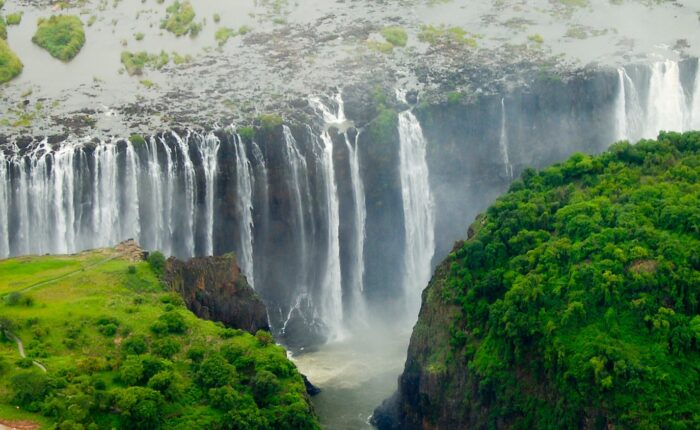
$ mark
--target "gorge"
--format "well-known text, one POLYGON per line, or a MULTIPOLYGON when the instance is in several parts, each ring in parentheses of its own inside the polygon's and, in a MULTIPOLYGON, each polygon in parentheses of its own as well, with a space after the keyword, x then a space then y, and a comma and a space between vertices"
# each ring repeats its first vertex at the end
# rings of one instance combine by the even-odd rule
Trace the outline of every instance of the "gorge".
MULTIPOLYGON (((275 340, 321 393, 312 399, 322 428, 337 430, 408 425, 408 421, 383 422, 379 413, 371 424, 370 415, 394 391, 421 380, 408 364, 416 363, 416 339, 447 343, 449 308, 428 308, 425 289, 444 273, 457 241, 473 235, 480 225, 473 221, 512 186, 539 169, 581 154, 603 154, 614 142, 656 139, 662 130, 680 132, 700 129, 700 47, 695 39, 700 11, 692 0, 491 0, 473 3, 460 0, 315 1, 263 0, 217 1, 82 0, 52 1, 0 0, 0 81, 0 122, 0 262, 79 253, 133 239, 141 248, 191 262, 178 266, 179 292, 196 316, 237 327, 232 321, 255 319, 254 328, 269 328, 275 340), (72 61, 61 60, 32 40, 40 21, 55 15, 68 15, 85 33, 72 61), (240 307, 237 285, 211 264, 234 257, 244 277, 265 306, 240 307), (3 58, 7 49, 21 61, 19 71, 6 79, 3 58)), ((11 389, 0 384, 0 425, 11 389)))

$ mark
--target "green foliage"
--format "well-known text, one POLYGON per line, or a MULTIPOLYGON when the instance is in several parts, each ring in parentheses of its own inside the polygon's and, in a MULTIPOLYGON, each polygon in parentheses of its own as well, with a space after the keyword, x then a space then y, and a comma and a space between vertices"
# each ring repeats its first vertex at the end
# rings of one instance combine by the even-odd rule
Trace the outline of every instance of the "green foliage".
POLYGON ((245 142, 252 142, 254 137, 254 128, 252 127, 241 127, 237 129, 237 131, 241 139, 245 142))
POLYGON ((4 334, 0 341, 0 376, 7 384, 0 384, 0 415, 5 419, 28 419, 45 424, 45 428, 186 429, 208 428, 219 429, 319 428, 305 392, 303 381, 283 349, 266 337, 262 343, 251 334, 199 319, 184 307, 182 298, 174 292, 164 292, 154 268, 147 262, 132 262, 111 248, 66 256, 37 256, 0 260, 0 296, 15 298, 12 307, 0 300, 0 333, 9 330, 23 341, 28 358, 20 360, 15 341, 4 334), (27 295, 20 290, 42 283, 31 290, 34 306, 28 307, 17 304, 27 295), (254 390, 273 393, 265 398, 266 405, 257 405, 252 394, 254 390), (235 402, 225 393, 215 396, 208 388, 228 387, 235 395, 235 402), (282 420, 299 414, 302 426, 291 426, 282 420), (39 357, 49 372, 45 373, 31 362, 39 357), (131 286, 135 278, 146 286, 137 291, 131 286), (156 326, 156 335, 152 335, 151 326, 156 326), (129 273, 129 267, 135 267, 135 273, 129 273))
POLYGON ((165 270, 166 262, 165 256, 159 251, 149 253, 147 260, 152 269, 157 275, 162 276, 165 270))
POLYGON ((489 419, 495 422, 507 415, 507 426, 518 428, 577 428, 594 419, 606 428, 698 428, 700 424, 700 317, 696 316, 700 310, 700 132, 682 134, 662 133, 657 141, 642 141, 635 145, 620 142, 598 157, 576 154, 566 161, 537 173, 529 169, 474 225, 475 235, 457 246, 442 266, 427 296, 458 306, 462 313, 450 331, 454 357, 464 357, 453 365, 463 366, 472 381, 479 381, 479 398, 488 403, 489 419))
POLYGON ((123 428, 127 428, 139 430, 147 430, 160 428, 163 421, 162 411, 164 404, 164 398, 159 392, 149 388, 139 387, 128 387, 130 388, 116 390, 114 405, 120 412, 123 424, 123 428))
POLYGON ((39 46, 47 50, 52 56, 65 62, 69 61, 77 55, 82 48, 85 42, 85 35, 83 25, 78 16, 66 15, 56 15, 46 19, 39 19, 37 30, 31 41, 39 46))
POLYGON ((201 29, 201 25, 194 22, 195 14, 194 9, 188 0, 182 3, 175 1, 172 5, 168 6, 166 10, 167 13, 165 19, 161 21, 161 27, 179 37, 189 33, 194 37, 201 29))
POLYGON ((152 332, 160 335, 169 333, 172 334, 181 334, 185 333, 187 329, 187 325, 183 316, 178 311, 168 311, 160 316, 157 321, 150 326, 152 332))
POLYGON ((258 116, 257 120, 261 127, 268 132, 273 130, 278 127, 282 126, 283 122, 282 117, 276 114, 262 114, 258 116))
POLYGON ((223 27, 218 29, 215 33, 215 38, 219 46, 223 46, 228 40, 228 39, 236 34, 236 32, 233 28, 223 27))
POLYGON ((170 59, 169 55, 163 51, 159 54, 150 54, 144 51, 133 53, 125 51, 120 55, 121 62, 130 76, 137 75, 142 75, 145 68, 149 68, 159 70, 169 63, 170 59))
POLYGON ((398 47, 405 47, 407 42, 407 33, 403 28, 399 27, 386 27, 380 31, 385 40, 392 45, 398 47))
POLYGON ((47 375, 37 370, 26 370, 17 373, 10 378, 10 385, 14 393, 13 401, 31 411, 36 411, 38 406, 37 403, 42 401, 49 393, 51 389, 49 379, 47 375))
POLYGON ((23 65, 17 56, 9 47, 4 39, 0 37, 0 84, 9 81, 21 73, 23 69, 23 65))
POLYGON ((9 25, 18 25, 21 23, 22 17, 22 12, 17 12, 19 13, 12 13, 7 15, 6 18, 6 24, 9 25))
POLYGON ((388 42, 383 42, 375 40, 367 40, 367 46, 370 50, 384 54, 388 54, 392 52, 394 45, 388 42))
POLYGON ((423 25, 418 35, 419 40, 434 46, 439 45, 466 46, 464 47, 477 48, 477 43, 476 38, 460 27, 445 27, 443 26, 437 27, 430 25, 423 25))
POLYGON ((220 354, 212 354, 203 361, 199 367, 197 374, 197 380, 202 387, 209 388, 220 387, 231 383, 235 377, 235 368, 228 363, 220 354))
POLYGON ((256 338, 261 346, 265 346, 269 345, 274 342, 273 341, 272 335, 267 331, 263 330, 258 330, 255 335, 256 338))

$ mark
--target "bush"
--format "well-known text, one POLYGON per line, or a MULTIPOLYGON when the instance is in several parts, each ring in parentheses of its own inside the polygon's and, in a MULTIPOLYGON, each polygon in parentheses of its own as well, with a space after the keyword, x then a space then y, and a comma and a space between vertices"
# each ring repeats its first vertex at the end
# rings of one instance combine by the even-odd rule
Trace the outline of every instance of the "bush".
POLYGON ((33 365, 33 360, 30 358, 24 357, 15 361, 16 366, 24 369, 31 368, 33 365))
POLYGON ((195 13, 190 2, 186 1, 182 3, 176 1, 166 9, 166 17, 161 23, 161 28, 166 30, 174 34, 179 37, 189 33, 193 36, 197 34, 201 28, 201 25, 194 23, 195 13))
POLYGON ((13 400, 29 410, 35 411, 39 408, 33 404, 43 401, 50 391, 50 385, 48 376, 42 372, 34 370, 20 372, 10 378, 10 386, 14 393, 13 400))
POLYGON ((121 389, 116 391, 114 406, 122 413, 120 414, 123 424, 123 428, 127 428, 137 430, 150 430, 159 428, 163 422, 163 418, 161 412, 165 403, 163 397, 159 392, 149 388, 139 387, 129 387, 131 388, 121 389))
POLYGON ((260 405, 266 405, 270 403, 270 398, 278 393, 281 387, 281 385, 278 379, 273 373, 266 370, 263 370, 258 372, 252 381, 252 391, 257 404, 260 405))
POLYGON ((127 385, 136 385, 144 381, 144 367, 140 357, 133 355, 129 355, 121 365, 119 371, 119 376, 122 382, 127 385))
POLYGON ((387 27, 381 30, 382 35, 392 46, 402 47, 406 46, 407 38, 407 33, 403 28, 399 27, 387 27))
POLYGON ((76 56, 83 46, 85 42, 85 37, 83 25, 78 16, 62 15, 56 15, 46 19, 40 19, 38 23, 38 27, 32 41, 39 46, 47 50, 52 56, 65 62, 70 60, 76 56))
POLYGON ((164 273, 166 265, 166 257, 160 252, 157 251, 149 253, 147 260, 149 264, 152 269, 158 276, 162 276, 164 273))
POLYGON ((258 342, 261 346, 265 346, 269 345, 273 343, 273 338, 271 334, 267 331, 263 330, 258 330, 255 335, 256 338, 258 342))
POLYGON ((22 17, 22 13, 20 12, 18 13, 12 13, 7 15, 6 20, 7 25, 18 25, 21 23, 22 17))
POLYGON ((159 340, 155 341, 153 345, 153 353, 161 357, 166 358, 170 358, 174 355, 180 351, 181 347, 180 343, 174 339, 170 338, 166 338, 159 340))
POLYGON ((212 354, 201 363, 197 372, 197 380, 200 385, 206 388, 220 387, 228 384, 232 382, 235 375, 235 369, 219 354, 212 354))
POLYGON ((200 346, 192 346, 187 352, 187 357, 195 363, 200 363, 203 359, 205 355, 206 350, 204 347, 200 346))
POLYGON ((183 316, 178 311, 170 311, 161 315, 155 323, 151 325, 151 331, 157 334, 164 334, 168 333, 175 334, 182 334, 186 332, 187 326, 183 316))
POLYGON ((148 350, 148 345, 146 341, 146 337, 142 335, 134 335, 129 337, 122 342, 121 348, 122 352, 126 355, 138 355, 145 354, 148 350))

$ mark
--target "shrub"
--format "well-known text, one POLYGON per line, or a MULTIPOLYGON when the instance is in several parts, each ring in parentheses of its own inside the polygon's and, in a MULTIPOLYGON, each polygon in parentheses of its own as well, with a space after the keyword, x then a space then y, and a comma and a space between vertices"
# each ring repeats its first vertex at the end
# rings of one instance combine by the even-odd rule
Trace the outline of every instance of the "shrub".
POLYGON ((252 381, 252 391, 257 404, 260 405, 265 405, 270 403, 270 398, 278 393, 281 387, 281 385, 278 379, 273 373, 266 370, 263 370, 258 372, 252 381))
POLYGON ((146 337, 142 335, 134 335, 129 337, 122 342, 121 348, 122 352, 126 355, 140 355, 146 353, 148 350, 148 346, 146 341, 146 337))
POLYGON ((103 335, 109 337, 113 336, 116 334, 118 327, 114 324, 109 324, 98 326, 98 331, 103 335))
POLYGON ((21 23, 22 17, 22 13, 20 12, 18 13, 12 13, 7 15, 6 20, 7 25, 18 25, 21 23))
POLYGON ((283 121, 282 117, 276 114, 260 114, 257 119, 263 129, 269 132, 282 125, 283 121))
POLYGON ((50 390, 49 378, 45 373, 33 370, 19 372, 10 378, 10 386, 14 392, 13 400, 29 410, 34 411, 38 409, 34 404, 43 401, 45 397, 49 394, 50 390))
POLYGON ((403 28, 399 27, 387 27, 382 29, 381 33, 387 42, 394 46, 402 47, 406 46, 407 38, 407 33, 403 28))
POLYGON ((205 355, 206 350, 204 347, 200 346, 192 346, 187 352, 187 357, 195 363, 200 363, 203 359, 205 355))
POLYGON ((162 276, 164 272, 166 265, 166 261, 165 256, 160 252, 157 251, 149 253, 147 260, 149 264, 152 269, 158 276, 162 276))
POLYGON ((158 319, 151 327, 151 331, 157 334, 166 334, 164 333, 181 334, 186 332, 187 326, 183 316, 176 311, 172 311, 162 314, 158 319))
POLYGON ((195 17, 195 13, 189 1, 182 2, 176 1, 166 9, 167 14, 165 19, 161 21, 161 27, 179 37, 191 32, 198 33, 199 29, 201 29, 201 25, 195 24, 193 21, 195 17))
POLYGON ((15 361, 16 366, 25 369, 30 368, 33 366, 33 362, 31 358, 24 357, 15 361))
POLYGON ((170 338, 166 338, 159 340, 155 341, 153 345, 153 353, 161 357, 165 358, 169 358, 171 357, 180 351, 181 347, 180 343, 174 339, 170 338))
POLYGON ((273 343, 273 338, 271 334, 267 331, 263 330, 258 330, 255 335, 255 336, 257 340, 261 346, 266 346, 273 343))
POLYGON ((58 15, 45 19, 39 19, 37 31, 33 37, 32 41, 49 52, 52 56, 65 62, 70 60, 76 56, 83 46, 85 42, 85 36, 82 22, 77 16, 63 15, 58 15))
POLYGON ((159 392, 149 388, 139 387, 131 387, 124 389, 116 390, 114 405, 121 412, 120 416, 123 422, 123 428, 128 428, 136 430, 147 430, 159 428, 163 420, 161 413, 163 409, 164 403, 163 397, 159 392))
POLYGON ((127 385, 136 385, 144 380, 144 369, 143 364, 139 356, 133 355, 129 355, 119 368, 119 376, 122 382, 127 385))
POLYGON ((235 369, 219 354, 212 354, 201 363, 197 372, 197 380, 200 385, 206 388, 220 387, 229 384, 235 376, 235 369))

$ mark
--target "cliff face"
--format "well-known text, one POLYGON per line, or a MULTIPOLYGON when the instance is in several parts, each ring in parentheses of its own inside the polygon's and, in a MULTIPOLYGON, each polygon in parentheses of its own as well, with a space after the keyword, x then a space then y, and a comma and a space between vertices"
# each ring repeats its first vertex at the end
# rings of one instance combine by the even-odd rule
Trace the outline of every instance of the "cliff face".
POLYGON ((598 157, 578 155, 538 173, 530 169, 470 227, 467 241, 459 242, 438 269, 423 295, 423 305, 410 342, 404 373, 399 377, 398 392, 376 410, 372 421, 382 430, 547 428, 552 429, 667 428, 700 428, 700 383, 694 376, 700 368, 700 319, 698 315, 700 268, 700 186, 698 182, 700 143, 700 133, 660 133, 659 140, 617 144, 598 157))
POLYGON ((460 307, 443 301, 442 296, 449 269, 449 262, 443 262, 436 270, 435 274, 428 287, 423 291, 421 308, 418 321, 414 327, 410 342, 404 371, 400 377, 398 391, 375 410, 372 422, 381 430, 455 429, 460 428, 470 428, 478 423, 478 408, 472 407, 466 401, 473 391, 473 382, 463 366, 455 366, 455 358, 450 344, 451 334, 449 329, 460 314, 460 307))
POLYGON ((235 256, 231 254, 221 256, 201 258, 193 258, 185 262, 171 257, 167 262, 165 273, 166 283, 183 297, 188 308, 200 318, 221 322, 228 327, 237 328, 253 333, 260 329, 269 330, 266 307, 248 283, 237 264, 235 256))

